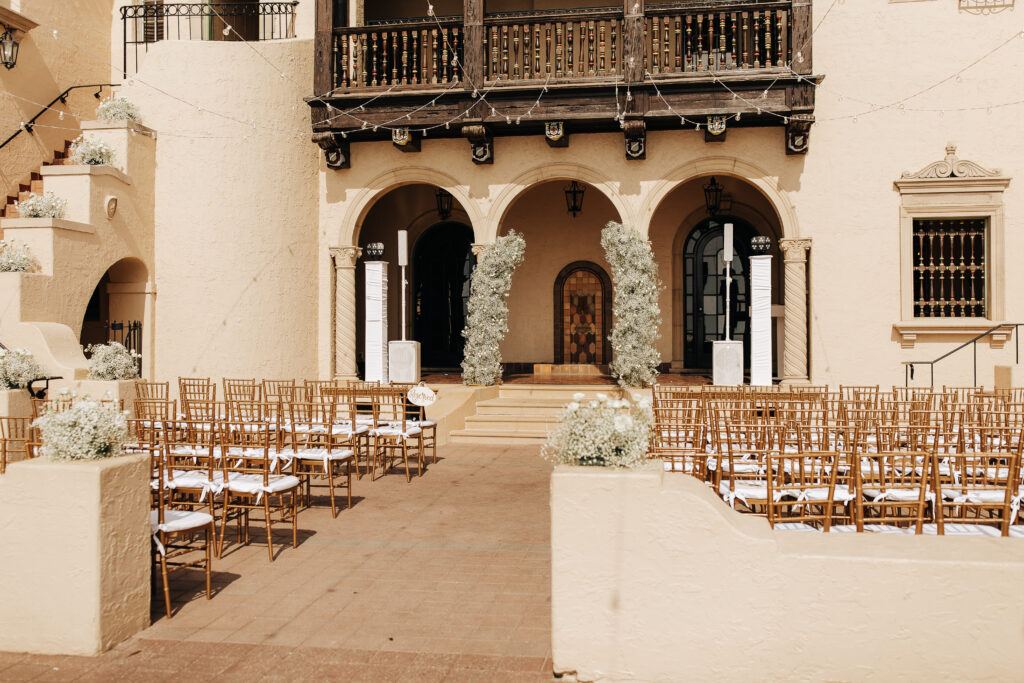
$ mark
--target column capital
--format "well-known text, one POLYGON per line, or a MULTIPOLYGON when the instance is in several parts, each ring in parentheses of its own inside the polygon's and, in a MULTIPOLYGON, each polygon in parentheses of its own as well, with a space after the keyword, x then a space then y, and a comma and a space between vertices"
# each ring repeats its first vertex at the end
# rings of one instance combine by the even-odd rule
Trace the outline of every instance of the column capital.
POLYGON ((811 247, 812 239, 779 239, 779 245, 784 254, 784 260, 787 262, 805 262, 807 259, 807 252, 811 247))
POLYGON ((471 250, 474 256, 478 259, 491 244, 476 243, 472 243, 471 246, 471 250))
POLYGON ((356 263, 362 252, 361 248, 353 246, 346 246, 344 247, 330 247, 329 251, 333 260, 336 269, 347 268, 354 268, 356 263))

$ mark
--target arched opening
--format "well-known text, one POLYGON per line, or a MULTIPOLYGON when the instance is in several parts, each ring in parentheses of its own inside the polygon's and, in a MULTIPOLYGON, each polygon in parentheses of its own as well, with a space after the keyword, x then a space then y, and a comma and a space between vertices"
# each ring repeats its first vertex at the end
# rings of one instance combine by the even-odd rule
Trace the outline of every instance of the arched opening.
POLYGON ((357 243, 364 251, 356 271, 357 365, 360 376, 364 376, 365 332, 365 264, 368 245, 377 242, 384 244, 384 255, 379 259, 388 262, 387 327, 389 340, 402 339, 402 274, 398 262, 398 230, 407 230, 410 260, 405 274, 409 288, 406 292, 405 338, 421 342, 421 367, 425 370, 450 370, 461 365, 463 351, 461 333, 464 323, 463 289, 468 297, 468 278, 472 268, 472 247, 474 231, 466 212, 457 199, 451 199, 449 216, 441 214, 449 206, 438 199, 439 186, 425 183, 413 183, 396 187, 380 195, 368 210, 359 228, 357 243))
POLYGON ((448 221, 432 225, 416 240, 412 260, 413 283, 412 287, 413 331, 414 339, 421 343, 421 365, 427 369, 456 369, 462 364, 464 343, 462 333, 468 311, 469 286, 474 260, 472 252, 473 230, 463 223, 448 221))
POLYGON ((134 258, 125 258, 112 265, 101 277, 86 306, 80 333, 80 342, 84 347, 115 341, 143 356, 143 334, 146 312, 146 295, 148 279, 148 272, 144 262, 134 258))
POLYGON ((610 323, 610 286, 607 282, 608 265, 600 240, 601 229, 609 222, 622 220, 611 200, 596 186, 583 182, 582 208, 574 217, 568 209, 566 191, 573 178, 539 182, 525 189, 511 202, 501 222, 499 234, 507 234, 511 229, 522 233, 526 242, 525 259, 515 273, 509 297, 509 332, 502 345, 503 361, 510 371, 532 373, 534 363, 566 363, 606 364, 612 359, 606 333, 610 323), (575 343, 565 335, 581 334, 575 343), (574 271, 578 272, 577 281, 568 280, 574 271), (602 325, 589 336, 591 325, 602 325), (580 353, 593 345, 593 352, 580 353), (578 309, 574 324, 573 307, 578 309), (579 264, 586 264, 588 268, 578 269, 579 264))
POLYGON ((554 314, 555 318, 554 351, 554 363, 604 365, 611 361, 611 345, 610 338, 612 293, 610 279, 602 266, 586 261, 577 261, 564 267, 556 279, 554 290, 554 314))
POLYGON ((732 215, 703 220, 689 232, 683 251, 685 314, 685 336, 684 359, 688 369, 711 369, 713 364, 712 349, 713 341, 728 339, 743 342, 745 366, 749 366, 750 350, 749 319, 750 290, 749 273, 750 240, 758 233, 745 221, 732 215), (734 255, 731 266, 731 285, 727 317, 726 312, 726 265, 724 259, 724 226, 727 222, 733 224, 734 255))
POLYGON ((662 359, 671 359, 671 371, 710 375, 711 366, 711 343, 716 339, 724 339, 725 295, 721 257, 723 225, 730 221, 734 226, 733 297, 730 314, 733 339, 744 341, 745 357, 749 362, 749 264, 752 236, 761 235, 771 238, 773 325, 773 363, 778 370, 782 350, 782 259, 777 240, 783 237, 782 224, 774 205, 755 185, 735 176, 716 174, 715 178, 724 188, 720 210, 712 219, 708 215, 703 188, 710 180, 710 175, 692 177, 669 191, 653 212, 648 232, 663 281, 667 286, 660 303, 665 327, 660 344, 662 359))

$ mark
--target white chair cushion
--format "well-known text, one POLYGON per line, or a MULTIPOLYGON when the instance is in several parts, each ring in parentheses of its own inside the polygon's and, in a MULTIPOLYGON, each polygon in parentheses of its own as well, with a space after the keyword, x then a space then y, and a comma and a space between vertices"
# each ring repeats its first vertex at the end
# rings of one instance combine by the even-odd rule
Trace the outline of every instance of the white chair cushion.
POLYGON ((279 493, 299 486, 299 479, 291 475, 269 475, 267 487, 263 487, 263 476, 255 474, 237 474, 229 476, 226 487, 231 492, 248 494, 279 493))
POLYGON ((417 421, 417 423, 421 428, 425 428, 436 427, 436 421, 432 420, 425 419, 417 421))
POLYGON ((372 431, 375 436, 408 438, 421 434, 420 428, 416 426, 407 426, 404 432, 400 427, 388 425, 380 427, 372 431))
MULTIPOLYGON (((1001 533, 998 529, 986 525, 978 524, 968 524, 944 522, 943 527, 944 535, 953 536, 1000 537, 1001 533)), ((938 524, 923 524, 923 534, 937 535, 938 531, 938 524)))
POLYGON ((150 510, 150 521, 151 533, 156 534, 158 530, 167 533, 199 529, 213 522, 213 517, 207 513, 195 511, 164 509, 164 524, 158 524, 159 514, 157 510, 150 510))
POLYGON ((223 472, 214 470, 212 482, 208 477, 207 473, 199 470, 174 470, 167 479, 166 484, 169 488, 176 489, 184 488, 187 489, 204 489, 217 486, 223 484, 223 472))
MULTIPOLYGON (((819 488, 792 488, 782 489, 778 492, 785 497, 791 497, 801 501, 821 502, 827 500, 829 491, 828 487, 821 487, 819 488)), ((845 504, 851 501, 855 498, 855 494, 845 487, 835 486, 833 493, 833 502, 845 504)))
POLYGON ((805 523, 795 522, 776 522, 773 528, 776 530, 796 531, 820 533, 821 530, 805 523))
POLYGON ((730 491, 729 481, 724 480, 719 483, 719 492, 725 501, 735 507, 735 501, 739 500, 745 504, 750 500, 763 500, 767 499, 767 482, 762 481, 746 480, 733 482, 733 489, 730 491))
MULTIPOLYGON (((873 524, 864 524, 864 531, 872 533, 903 534, 915 534, 914 528, 905 529, 889 525, 873 524)), ((834 525, 830 527, 830 532, 841 533, 856 533, 857 529, 856 525, 834 525)))
MULTIPOLYGON (((867 488, 863 489, 864 495, 874 502, 886 501, 905 502, 914 502, 920 499, 920 488, 893 489, 887 489, 884 493, 881 489, 867 488)), ((925 501, 935 500, 934 493, 930 491, 925 491, 925 501)))

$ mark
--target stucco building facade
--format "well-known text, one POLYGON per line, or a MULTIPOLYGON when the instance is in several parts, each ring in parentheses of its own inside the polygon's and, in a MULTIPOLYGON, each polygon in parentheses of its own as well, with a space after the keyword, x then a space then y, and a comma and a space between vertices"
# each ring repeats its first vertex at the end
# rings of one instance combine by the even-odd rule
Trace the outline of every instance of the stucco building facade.
MULTIPOLYGON (((29 347, 61 374, 85 368, 78 349, 90 301, 101 284, 109 318, 142 320, 145 376, 355 377, 362 363, 363 249, 381 241, 391 268, 391 338, 400 337, 396 231, 410 232, 408 337, 421 340, 425 367, 458 367, 461 313, 474 253, 512 229, 526 237, 526 259, 513 279, 503 360, 519 368, 538 363, 608 363, 610 272, 599 242, 605 223, 620 220, 650 239, 663 283, 660 351, 665 372, 708 373, 710 342, 722 336, 721 224, 733 222, 738 234, 733 335, 745 337, 745 263, 752 235, 769 236, 773 267, 774 375, 781 381, 821 384, 902 384, 906 361, 927 361, 1000 324, 1024 321, 1024 277, 1015 261, 1023 254, 1019 75, 1024 69, 1024 35, 1012 12, 970 11, 978 3, 892 0, 738 3, 723 14, 772 11, 789 46, 776 45, 770 70, 750 76, 729 61, 742 51, 741 22, 714 37, 723 43, 721 69, 687 69, 683 48, 655 69, 650 46, 643 66, 622 62, 620 73, 599 75, 611 44, 632 50, 624 32, 615 43, 611 31, 646 17, 645 46, 662 18, 670 33, 701 11, 641 2, 603 10, 585 2, 435 3, 433 18, 425 2, 361 4, 302 0, 290 11, 291 38, 252 41, 163 39, 128 47, 121 1, 63 2, 11 1, 8 8, 39 24, 24 35, 17 66, 0 74, 5 92, 0 119, 11 132, 67 86, 108 82, 142 109, 144 128, 88 124, 95 101, 84 89, 53 108, 0 152, 3 180, 9 195, 82 128, 111 141, 119 153, 110 172, 65 165, 42 171, 45 189, 66 193, 72 225, 26 226, 5 218, 4 238, 28 236, 49 259, 38 274, 4 276, 0 342, 29 347), (535 27, 560 10, 566 31, 573 22, 603 39, 581 76, 518 78, 519 91, 473 70, 468 45, 495 27, 535 27), (359 26, 364 37, 403 30, 397 20, 421 16, 424 23, 454 15, 436 25, 459 27, 462 79, 422 83, 371 78, 347 51, 359 26), (713 177, 724 193, 718 213, 709 217, 704 190, 713 177), (575 180, 584 191, 577 216, 567 211, 565 190, 575 180), (575 118, 567 104, 574 96, 591 109, 575 118), (569 144, 546 133, 545 123, 559 123, 569 144), (439 190, 451 195, 450 214, 439 210, 439 190), (623 115, 598 123, 600 106, 623 115), (586 97, 565 90, 589 86, 586 97)), ((1004 327, 977 343, 977 384, 991 384, 994 365, 1013 365, 1016 334, 1004 327)), ((935 367, 935 384, 971 384, 974 366, 970 348, 935 367)), ((929 383, 924 366, 910 383, 929 383)))

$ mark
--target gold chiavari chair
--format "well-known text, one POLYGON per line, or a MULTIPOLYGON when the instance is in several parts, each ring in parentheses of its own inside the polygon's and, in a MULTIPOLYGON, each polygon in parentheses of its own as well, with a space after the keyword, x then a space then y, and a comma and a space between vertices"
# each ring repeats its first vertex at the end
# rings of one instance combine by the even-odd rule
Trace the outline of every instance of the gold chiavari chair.
POLYGON ((367 474, 371 471, 373 459, 371 451, 372 441, 371 431, 375 427, 372 398, 369 403, 363 403, 369 410, 368 419, 359 419, 357 395, 361 393, 345 387, 322 387, 321 392, 321 401, 334 404, 335 433, 341 436, 347 438, 354 452, 356 473, 360 479, 363 473, 360 463, 364 463, 367 474))
POLYGON ((187 401, 200 400, 215 401, 217 388, 215 384, 208 378, 185 378, 179 377, 178 381, 179 387, 179 399, 183 407, 187 401))
POLYGON ((213 423, 225 418, 227 413, 227 408, 225 404, 214 400, 200 399, 183 400, 182 407, 185 418, 194 422, 200 422, 213 423))
MULTIPOLYGON (((207 599, 212 598, 211 583, 211 546, 215 535, 213 515, 195 510, 184 510, 173 507, 167 496, 169 489, 159 484, 167 479, 163 457, 159 456, 160 448, 154 448, 156 456, 150 459, 153 464, 153 480, 158 484, 154 487, 153 504, 150 513, 150 526, 153 539, 153 550, 154 566, 158 566, 162 581, 165 607, 168 618, 172 617, 169 583, 169 574, 188 567, 204 569, 205 574, 207 599)), ((139 425, 142 430, 152 430, 147 425, 139 425)))
POLYGON ((270 453, 273 437, 269 422, 239 422, 228 420, 222 423, 221 432, 222 462, 224 481, 220 535, 218 545, 218 557, 222 552, 227 524, 232 518, 237 521, 239 541, 247 544, 249 540, 249 526, 250 512, 263 511, 269 558, 274 561, 272 528, 274 524, 291 521, 293 547, 297 547, 297 503, 300 481, 295 475, 272 474, 270 453))
POLYGON ((771 526, 777 529, 829 532, 833 521, 833 516, 837 507, 841 511, 837 520, 844 522, 852 520, 851 503, 855 496, 848 486, 839 483, 839 472, 843 459, 837 451, 824 452, 788 453, 771 453, 767 455, 768 469, 766 500, 766 515, 771 526))
POLYGON ((168 501, 174 508, 200 509, 205 508, 215 517, 215 497, 223 490, 224 481, 223 470, 220 463, 221 456, 220 437, 217 421, 212 423, 173 419, 163 421, 161 433, 161 445, 164 464, 164 478, 163 485, 168 491, 168 501))
POLYGON ((652 456, 663 460, 666 470, 690 474, 703 481, 707 479, 707 449, 703 402, 699 394, 685 394, 680 392, 663 395, 653 407, 654 430, 652 456))
POLYGON ((32 427, 33 418, 25 417, 0 417, 0 475, 5 473, 8 462, 36 457, 36 449, 39 444, 39 437, 36 429, 32 427))
MULTIPOLYGON (((1021 504, 1021 482, 1020 475, 1021 451, 1019 445, 1013 452, 1001 451, 950 454, 947 459, 951 472, 938 478, 939 503, 936 524, 938 534, 1007 535, 1021 504)), ((1005 443, 1010 440, 1010 429, 992 428, 1002 433, 991 441, 1005 443)))
POLYGON ((177 404, 175 400, 155 399, 136 399, 132 405, 132 409, 135 419, 148 420, 152 423, 154 427, 159 428, 161 420, 177 419, 177 404))
POLYGON ((297 400, 297 393, 298 387, 294 380, 268 380, 264 379, 262 384, 264 400, 267 402, 282 403, 286 403, 297 400))
POLYGON ((344 488, 347 494, 347 507, 352 508, 352 468, 355 458, 350 436, 338 429, 335 414, 336 404, 332 402, 293 402, 289 405, 290 415, 290 432, 291 452, 294 457, 292 471, 304 486, 306 505, 312 504, 311 488, 314 480, 324 480, 328 489, 332 516, 336 519, 338 512, 335 497, 336 487, 344 488))
POLYGON ((425 457, 430 452, 433 464, 437 462, 436 445, 436 421, 427 418, 425 407, 416 405, 408 400, 409 391, 418 385, 410 383, 391 383, 389 386, 397 390, 401 390, 406 398, 406 410, 408 418, 416 423, 421 430, 420 439, 420 446, 423 450, 425 457))
POLYGON ((853 460, 857 485, 856 510, 857 531, 872 530, 889 531, 897 529, 905 529, 917 534, 922 534, 924 521, 929 515, 929 507, 935 500, 934 489, 929 490, 933 480, 933 458, 926 452, 903 451, 894 453, 888 452, 860 453, 853 460), (890 527, 880 530, 877 526, 890 527))
POLYGON ((852 402, 858 404, 865 408, 875 407, 878 401, 880 390, 878 385, 840 385, 840 394, 842 399, 847 402, 852 402))
POLYGON ((984 387, 970 386, 947 386, 943 385, 942 393, 952 402, 957 403, 971 403, 978 394, 985 391, 984 387))
POLYGON ((255 379, 229 379, 223 378, 224 400, 228 402, 235 401, 260 401, 260 386, 255 379))
POLYGON ((772 422, 738 423, 727 424, 715 419, 715 429, 718 433, 714 441, 721 444, 716 462, 709 459, 708 466, 716 465, 713 475, 715 488, 727 503, 735 507, 737 500, 753 511, 765 504, 767 493, 767 455, 774 447, 776 427, 772 422))
POLYGON ((305 380, 304 383, 307 401, 320 401, 323 396, 323 389, 328 388, 337 388, 338 386, 335 380, 305 380))
POLYGON ((409 463, 410 452, 416 457, 418 468, 418 476, 422 476, 425 467, 424 462, 420 427, 409 416, 406 409, 406 397, 403 391, 386 387, 381 387, 375 391, 375 416, 373 433, 373 463, 371 467, 371 480, 375 479, 379 461, 384 474, 389 471, 400 454, 405 466, 407 481, 411 481, 411 471, 409 463))
POLYGON ((169 382, 154 382, 141 380, 137 380, 135 384, 137 400, 166 400, 170 399, 169 382))

